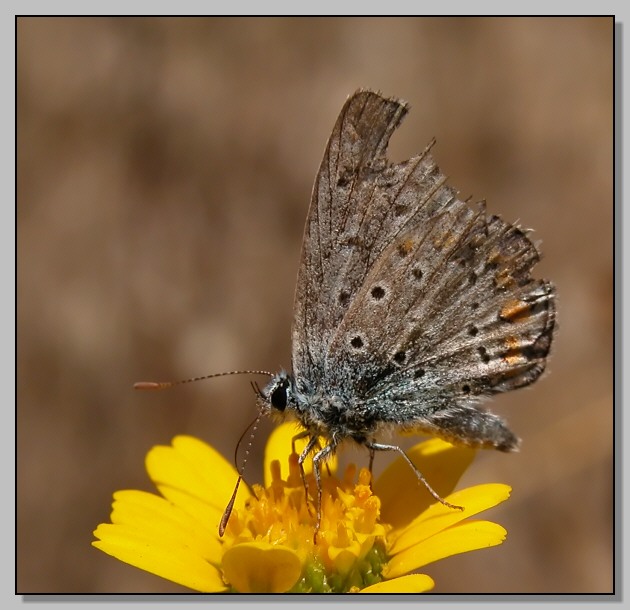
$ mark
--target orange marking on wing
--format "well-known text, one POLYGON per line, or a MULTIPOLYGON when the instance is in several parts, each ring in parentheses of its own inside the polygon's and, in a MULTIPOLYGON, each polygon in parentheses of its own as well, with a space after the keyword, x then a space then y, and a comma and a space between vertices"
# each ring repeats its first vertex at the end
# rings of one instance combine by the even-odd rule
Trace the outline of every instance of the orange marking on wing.
POLYGON ((500 318, 506 321, 513 322, 524 320, 530 317, 531 311, 531 306, 530 304, 520 300, 514 299, 515 300, 508 301, 501 309, 499 313, 500 318))
POLYGON ((415 245, 414 241, 410 238, 408 238, 399 245, 398 249, 399 253, 401 256, 405 256, 410 253, 413 249, 415 245))
POLYGON ((505 342, 506 351, 502 358, 511 366, 514 366, 522 362, 525 358, 521 347, 522 343, 518 337, 508 337, 505 342))

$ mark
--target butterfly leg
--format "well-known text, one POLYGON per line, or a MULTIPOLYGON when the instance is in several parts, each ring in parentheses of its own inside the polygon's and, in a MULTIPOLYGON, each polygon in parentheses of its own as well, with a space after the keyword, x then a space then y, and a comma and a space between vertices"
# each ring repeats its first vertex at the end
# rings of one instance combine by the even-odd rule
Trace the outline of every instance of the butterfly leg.
MULTIPOLYGON (((304 486, 306 506, 310 514, 311 510, 308 501, 309 490, 308 489, 308 485, 304 469, 304 462, 313 449, 318 443, 318 438, 314 436, 310 438, 306 446, 298 458, 298 464, 300 471, 300 475, 304 486)), ((295 441, 305 437, 309 435, 309 433, 305 431, 292 438, 293 447, 293 451, 295 454, 295 441)))
POLYGON ((394 445, 385 444, 374 442, 367 442, 365 443, 372 456, 375 451, 396 451, 401 454, 401 455, 413 470, 417 478, 426 488, 435 499, 444 505, 452 509, 463 510, 464 507, 452 504, 443 499, 430 485, 422 474, 401 447, 394 445))
MULTIPOLYGON (((309 432, 305 430, 292 437, 292 452, 296 454, 296 448, 295 444, 297 440, 299 440, 308 436, 311 436, 309 432)), ((309 450, 312 449, 312 445, 309 450)))
POLYGON ((368 447, 369 453, 369 461, 370 484, 370 489, 372 492, 373 472, 373 465, 375 453, 375 449, 371 447, 368 447))
POLYGON ((316 525, 314 535, 314 542, 316 545, 316 540, 317 534, 320 528, 322 515, 322 502, 323 492, 321 482, 321 461, 333 453, 335 446, 334 444, 330 444, 317 451, 313 457, 313 470, 316 482, 317 490, 317 514, 316 525))

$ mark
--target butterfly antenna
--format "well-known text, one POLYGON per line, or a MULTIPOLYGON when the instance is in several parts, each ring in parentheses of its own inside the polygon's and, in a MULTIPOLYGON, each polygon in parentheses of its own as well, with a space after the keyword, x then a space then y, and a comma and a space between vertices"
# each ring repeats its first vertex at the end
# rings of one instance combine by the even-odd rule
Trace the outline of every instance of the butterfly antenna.
POLYGON ((238 370, 236 371, 232 371, 216 373, 178 381, 156 382, 150 382, 144 381, 134 383, 134 389, 141 390, 160 390, 183 384, 199 381, 222 376, 243 374, 260 375, 265 375, 269 377, 273 377, 272 373, 268 371, 258 370, 238 370))
POLYGON ((240 468, 237 468, 239 474, 231 497, 225 509, 219 525, 219 536, 223 536, 230 516, 233 509, 238 489, 243 478, 244 469, 248 459, 250 450, 262 413, 259 413, 256 417, 246 428, 239 439, 236 446, 234 457, 235 467, 238 459, 238 451, 243 440, 248 431, 251 429, 250 436, 240 468))
MULTIPOLYGON (((249 442, 246 449, 245 455, 240 468, 237 467, 238 473, 238 478, 234 490, 222 517, 219 527, 219 535, 223 536, 234 505, 238 489, 243 478, 243 472, 245 467, 256 430, 262 414, 260 413, 247 427, 241 436, 236 446, 234 460, 236 466, 238 450, 247 432, 252 429, 249 442)), ((135 382, 133 388, 139 390, 161 390, 175 386, 222 376, 243 374, 258 375, 265 375, 269 377, 274 377, 272 372, 261 370, 238 370, 218 373, 195 377, 178 381, 156 382, 135 382)), ((258 386, 252 383, 256 393, 260 396, 260 390, 258 386)))

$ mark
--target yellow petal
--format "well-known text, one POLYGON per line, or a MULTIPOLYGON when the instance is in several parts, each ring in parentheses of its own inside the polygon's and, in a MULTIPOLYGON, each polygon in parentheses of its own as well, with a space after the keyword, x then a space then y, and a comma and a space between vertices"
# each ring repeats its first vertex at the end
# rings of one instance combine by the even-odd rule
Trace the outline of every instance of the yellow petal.
MULTIPOLYGON (((399 457, 387 467, 385 471, 375 481, 373 487, 374 492, 381 500, 381 520, 398 528, 406 525, 435 501, 403 458, 399 457)), ((472 461, 476 453, 474 449, 452 445, 440 439, 431 439, 415 446, 406 453, 434 490, 443 498, 452 492, 460 478, 472 461)))
POLYGON ((464 489, 453 493, 445 499, 452 504, 465 507, 463 511, 451 509, 438 502, 436 502, 425 511, 414 519, 408 526, 391 537, 390 555, 394 555, 432 536, 438 532, 446 529, 472 516, 497 505, 509 497, 511 490, 509 486, 502 484, 483 484, 464 489))
POLYGON ((182 491, 166 486, 159 486, 159 491, 164 497, 186 513, 196 522, 196 529, 198 535, 214 542, 213 548, 217 553, 207 558, 211 561, 219 564, 222 553, 222 545, 218 542, 219 538, 219 524, 223 515, 223 511, 209 505, 203 501, 182 491))
POLYGON ((116 532, 117 537, 123 529, 148 538, 158 540, 161 546, 171 545, 175 547, 186 546, 203 558, 212 562, 218 563, 221 555, 221 548, 216 533, 209 530, 190 515, 161 497, 145 492, 133 490, 117 491, 114 495, 113 510, 111 516, 112 526, 124 528, 116 532))
POLYGON ((427 575, 423 574, 413 574, 380 582, 362 589, 359 593, 420 593, 432 590, 434 587, 434 580, 427 575))
POLYGON ((198 553, 183 545, 175 546, 156 537, 126 526, 107 524, 100 524, 93 534, 101 540, 92 542, 93 546, 118 559, 129 564, 199 592, 219 592, 227 589, 218 570, 202 558, 198 553))
POLYGON ((296 583, 301 574, 301 560, 295 552, 287 547, 260 542, 253 543, 243 543, 235 545, 226 551, 223 557, 223 570, 226 578, 232 587, 242 593, 281 593, 289 591, 296 583))
MULTIPOLYGON (((158 486, 166 486, 183 491, 209 504, 222 512, 225 508, 232 494, 238 476, 233 466, 219 453, 201 440, 188 436, 176 436, 172 442, 172 446, 155 446, 148 452, 146 459, 146 467, 150 477, 158 486)), ((250 494, 245 485, 241 485, 235 506, 241 507, 250 494)))
POLYGON ((507 533, 505 529, 499 525, 488 521, 467 521, 439 533, 426 540, 408 548, 404 551, 392 557, 383 571, 384 578, 394 578, 408 573, 428 564, 449 556, 501 544, 504 540, 507 533))
MULTIPOLYGON (((309 436, 296 440, 294 443, 293 439, 305 429, 295 422, 286 422, 275 428, 269 437, 265 448, 264 465, 264 480, 266 488, 271 485, 271 463, 275 460, 279 461, 280 465, 280 475, 283 480, 286 480, 289 474, 287 457, 292 453, 293 446, 298 455, 303 451, 309 440, 309 436)), ((331 472, 335 472, 337 467, 337 461, 335 456, 331 456, 326 462, 323 471, 327 469, 331 472)), ((312 452, 309 459, 304 462, 304 469, 306 475, 312 472, 312 457, 314 453, 312 452)), ((326 443, 323 438, 321 444, 323 447, 326 443)))

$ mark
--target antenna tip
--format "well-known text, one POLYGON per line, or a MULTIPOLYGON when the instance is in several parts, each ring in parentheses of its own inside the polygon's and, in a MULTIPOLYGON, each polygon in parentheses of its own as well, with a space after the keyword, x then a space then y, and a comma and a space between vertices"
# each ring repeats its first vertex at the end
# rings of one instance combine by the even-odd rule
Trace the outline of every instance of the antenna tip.
POLYGON ((137 390, 157 390, 166 387, 171 384, 160 382, 136 382, 133 387, 137 390))

